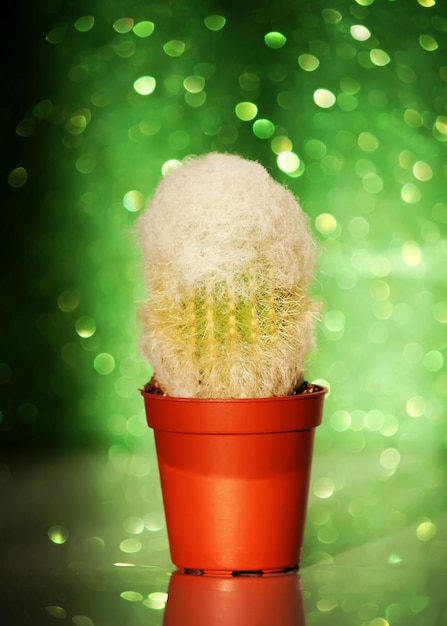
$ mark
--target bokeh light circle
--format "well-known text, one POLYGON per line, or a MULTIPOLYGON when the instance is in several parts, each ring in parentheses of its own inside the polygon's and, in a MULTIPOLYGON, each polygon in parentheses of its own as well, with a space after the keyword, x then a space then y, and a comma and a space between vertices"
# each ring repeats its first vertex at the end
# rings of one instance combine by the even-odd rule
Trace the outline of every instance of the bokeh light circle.
POLYGON ((107 375, 113 372, 115 368, 115 360, 111 354, 105 353, 100 353, 95 357, 94 362, 94 368, 99 374, 103 375, 107 375))
POLYGON ((258 112, 258 107, 253 102, 243 101, 245 102, 240 102, 236 105, 235 110, 236 115, 240 120, 245 121, 250 121, 256 117, 258 112))
POLYGON ((156 79, 151 76, 143 76, 134 81, 133 86, 136 92, 141 95, 148 95, 152 94, 156 87, 156 79))
POLYGON ((253 132, 256 136, 261 139, 267 139, 271 137, 275 131, 275 126, 270 120, 266 119, 259 119, 254 122, 253 127, 253 132))
POLYGON ((299 168, 300 164, 300 160, 297 154, 293 152, 289 151, 285 151, 280 153, 277 157, 277 162, 278 166, 282 171, 286 173, 290 173, 294 172, 299 168))
POLYGON ((329 89, 319 88, 314 92, 313 97, 315 103, 320 107, 325 109, 330 108, 334 105, 336 101, 336 97, 329 89))

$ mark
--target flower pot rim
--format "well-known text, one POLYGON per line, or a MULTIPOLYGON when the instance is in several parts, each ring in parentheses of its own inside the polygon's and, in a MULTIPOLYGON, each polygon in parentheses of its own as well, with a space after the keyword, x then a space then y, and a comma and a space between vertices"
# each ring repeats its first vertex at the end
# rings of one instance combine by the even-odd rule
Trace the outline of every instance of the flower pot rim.
POLYGON ((319 390, 308 394, 300 394, 276 397, 229 399, 183 398, 156 395, 140 390, 144 398, 148 425, 156 431, 164 431, 193 434, 253 434, 287 432, 313 429, 321 423, 324 397, 329 389, 318 385, 319 390))
POLYGON ((312 385, 319 390, 308 393, 300 393, 281 396, 256 397, 242 398, 208 398, 186 397, 159 395, 147 392, 143 389, 139 390, 143 397, 150 397, 157 401, 164 402, 168 401, 173 402, 183 402, 203 404, 221 403, 228 404, 233 404, 240 403, 244 404, 251 403, 262 403, 291 401, 304 400, 308 400, 316 396, 324 396, 328 391, 327 387, 317 384, 312 385))

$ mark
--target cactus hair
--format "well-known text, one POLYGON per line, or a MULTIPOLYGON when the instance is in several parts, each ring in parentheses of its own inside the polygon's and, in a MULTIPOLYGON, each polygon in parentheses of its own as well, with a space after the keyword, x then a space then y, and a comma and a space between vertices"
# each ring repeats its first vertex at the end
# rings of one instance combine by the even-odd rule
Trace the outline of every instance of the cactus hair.
POLYGON ((143 353, 154 368, 156 379, 171 397, 226 398, 266 397, 286 395, 303 381, 306 355, 313 345, 316 308, 308 293, 315 267, 316 247, 310 231, 307 218, 292 193, 273 179, 260 163, 229 154, 211 153, 203 156, 186 159, 180 167, 170 172, 161 180, 149 205, 136 224, 143 253, 144 272, 148 296, 141 309, 142 330, 141 345, 143 353))

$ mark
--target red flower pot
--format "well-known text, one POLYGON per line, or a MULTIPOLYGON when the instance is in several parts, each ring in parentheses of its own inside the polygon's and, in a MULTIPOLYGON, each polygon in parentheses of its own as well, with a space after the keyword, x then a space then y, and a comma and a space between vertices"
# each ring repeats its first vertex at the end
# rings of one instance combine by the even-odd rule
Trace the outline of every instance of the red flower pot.
POLYGON ((171 578, 168 591, 168 599, 164 615, 163 626, 268 626, 272 624, 283 626, 306 626, 301 579, 297 574, 287 574, 272 576, 254 577, 225 577, 193 576, 175 572, 171 578))
POLYGON ((272 398, 216 400, 162 397, 143 392, 148 423, 154 430, 163 499, 172 562, 181 570, 198 570, 205 573, 264 572, 277 572, 297 567, 301 557, 315 429, 321 422, 325 388, 313 393, 272 398))

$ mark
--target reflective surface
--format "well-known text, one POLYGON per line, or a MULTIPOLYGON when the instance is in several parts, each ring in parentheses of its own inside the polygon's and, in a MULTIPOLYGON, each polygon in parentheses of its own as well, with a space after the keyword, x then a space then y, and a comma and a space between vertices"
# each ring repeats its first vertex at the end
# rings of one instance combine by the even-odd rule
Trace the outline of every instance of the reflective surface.
MULTIPOLYGON (((259 578, 221 578, 177 574, 170 562, 157 478, 129 477, 102 455, 88 453, 50 459, 4 459, 1 465, 1 481, 2 521, 1 586, 2 612, 14 626, 30 624, 55 624, 57 619, 80 626, 133 624, 158 625, 280 625, 309 626, 313 624, 383 626, 405 625, 438 626, 447 618, 445 595, 447 579, 447 515, 440 513, 429 521, 410 524, 401 530, 361 543, 356 540, 348 551, 341 547, 350 541, 340 527, 340 540, 333 543, 330 556, 319 551, 311 532, 307 533, 303 559, 299 573, 259 578)), ((389 507, 382 503, 377 510, 386 517, 389 507)), ((358 488, 365 496, 368 492, 364 482, 358 488)), ((310 517, 314 508, 311 502, 310 517)))

